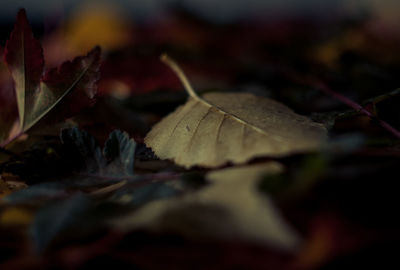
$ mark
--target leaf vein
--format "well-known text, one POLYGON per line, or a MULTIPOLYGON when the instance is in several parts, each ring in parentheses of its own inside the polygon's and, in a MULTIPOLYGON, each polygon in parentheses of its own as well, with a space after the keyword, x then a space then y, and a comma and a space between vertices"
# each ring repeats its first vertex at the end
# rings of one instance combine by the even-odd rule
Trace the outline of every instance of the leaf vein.
POLYGON ((175 132, 177 128, 184 119, 189 115, 190 115, 191 111, 200 103, 196 101, 185 113, 183 116, 182 114, 182 116, 174 127, 172 131, 169 136, 170 139, 175 132))
POLYGON ((62 99, 69 93, 71 92, 71 91, 79 82, 87 72, 92 65, 94 63, 95 59, 91 59, 91 61, 85 68, 82 72, 66 91, 50 106, 45 110, 33 121, 26 127, 25 126, 24 131, 26 131, 34 125, 41 119, 58 104, 59 104, 62 99))
POLYGON ((206 112, 199 121, 195 128, 193 133, 191 134, 189 139, 189 143, 187 147, 187 150, 190 151, 190 148, 191 150, 193 144, 193 140, 195 137, 198 131, 198 129, 201 123, 208 115, 211 111, 211 107, 209 107, 206 112))

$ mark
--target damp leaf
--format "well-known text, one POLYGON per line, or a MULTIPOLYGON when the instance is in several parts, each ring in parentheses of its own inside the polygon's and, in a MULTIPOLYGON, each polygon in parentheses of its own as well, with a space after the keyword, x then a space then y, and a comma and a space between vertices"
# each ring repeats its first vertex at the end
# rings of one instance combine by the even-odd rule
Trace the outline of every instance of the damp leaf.
POLYGON ((182 106, 155 125, 145 138, 146 145, 151 148, 160 159, 172 159, 178 164, 188 168, 193 166, 218 167, 228 162, 243 163, 259 156, 277 157, 315 150, 326 140, 326 128, 304 116, 297 114, 285 105, 271 99, 247 93, 209 93, 200 98, 193 90, 183 73, 174 61, 166 57, 164 59, 176 72, 182 81, 189 95, 188 101, 182 106))

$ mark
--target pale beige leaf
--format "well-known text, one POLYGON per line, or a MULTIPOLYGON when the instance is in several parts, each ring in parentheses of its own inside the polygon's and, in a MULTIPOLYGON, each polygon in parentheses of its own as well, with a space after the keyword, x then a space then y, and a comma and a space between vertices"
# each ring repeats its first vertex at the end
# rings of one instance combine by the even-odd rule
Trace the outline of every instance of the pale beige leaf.
POLYGON ((327 132, 324 126, 294 112, 286 106, 278 102, 268 98, 256 96, 248 93, 210 93, 201 98, 195 94, 187 80, 177 66, 173 66, 177 71, 183 82, 190 96, 186 104, 182 106, 155 125, 145 138, 146 145, 151 148, 160 159, 172 159, 178 164, 188 168, 194 166, 217 167, 229 162, 240 164, 256 157, 266 156, 271 157, 279 157, 296 153, 316 150, 325 141, 327 132))
POLYGON ((283 169, 278 163, 270 162, 271 163, 231 168, 211 172, 207 176, 211 184, 197 192, 178 198, 159 200, 146 205, 133 214, 115 221, 115 225, 124 230, 139 229, 150 229, 156 231, 169 231, 195 237, 215 237, 250 241, 268 245, 287 250, 292 250, 297 247, 301 239, 285 221, 269 199, 258 191, 257 186, 261 176, 278 173, 283 169))

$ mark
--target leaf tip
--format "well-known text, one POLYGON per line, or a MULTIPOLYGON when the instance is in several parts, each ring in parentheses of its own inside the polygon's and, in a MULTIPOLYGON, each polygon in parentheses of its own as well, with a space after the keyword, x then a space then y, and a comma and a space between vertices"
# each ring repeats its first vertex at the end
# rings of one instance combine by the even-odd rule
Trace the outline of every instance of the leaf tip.
POLYGON ((160 56, 160 60, 164 63, 166 63, 169 57, 166 53, 162 53, 160 56))
POLYGON ((160 60, 165 64, 171 68, 178 77, 183 85, 186 91, 190 96, 194 98, 199 99, 198 95, 197 95, 186 76, 183 71, 180 67, 176 62, 175 60, 170 57, 165 53, 164 53, 160 56, 160 60))
POLYGON ((26 11, 24 8, 20 8, 18 11, 17 16, 17 21, 26 20, 27 22, 27 18, 26 11))
POLYGON ((101 54, 101 47, 99 45, 95 46, 92 50, 89 51, 88 56, 90 55, 94 55, 96 58, 100 56, 101 54))

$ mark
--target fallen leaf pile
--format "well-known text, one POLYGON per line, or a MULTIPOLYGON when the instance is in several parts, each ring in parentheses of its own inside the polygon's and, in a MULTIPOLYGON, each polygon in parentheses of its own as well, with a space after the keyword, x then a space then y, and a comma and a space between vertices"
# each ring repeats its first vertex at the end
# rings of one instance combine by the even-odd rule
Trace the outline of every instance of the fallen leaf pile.
POLYGON ((88 7, 73 14, 80 14, 41 36, 41 44, 32 32, 41 31, 36 26, 30 27, 24 10, 20 10, 10 37, 0 51, 4 59, 0 64, 0 269, 95 269, 101 267, 144 269, 252 269, 316 270, 331 269, 396 268, 400 225, 396 217, 400 201, 397 193, 400 127, 398 75, 400 71, 399 41, 370 32, 374 19, 362 17, 357 20, 309 21, 304 18, 279 18, 218 25, 196 16, 179 5, 167 16, 151 22, 130 24, 128 20, 106 10, 88 7), (104 47, 103 54, 97 46, 88 53, 53 68, 44 67, 60 63, 98 43, 104 47), (188 77, 197 88, 194 92, 188 77), (177 62, 164 53, 173 55, 177 62))

